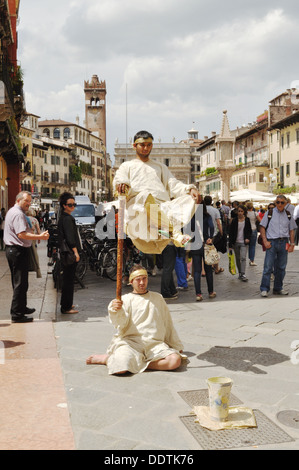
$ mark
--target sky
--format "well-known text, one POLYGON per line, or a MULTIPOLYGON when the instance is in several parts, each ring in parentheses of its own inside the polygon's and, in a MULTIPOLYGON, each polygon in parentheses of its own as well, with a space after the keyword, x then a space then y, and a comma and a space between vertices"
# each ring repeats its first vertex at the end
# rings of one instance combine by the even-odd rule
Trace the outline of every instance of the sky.
POLYGON ((186 139, 188 131, 193 128, 198 130, 199 138, 220 132, 223 110, 227 110, 230 128, 234 129, 253 121, 268 108, 269 101, 287 89, 299 85, 298 45, 299 41, 299 12, 297 0, 253 0, 246 2, 233 0, 127 0, 20 0, 18 58, 24 73, 24 86, 27 111, 38 115, 42 119, 60 119, 75 123, 78 115, 83 126, 85 117, 84 82, 94 75, 107 82, 107 150, 113 158, 115 140, 124 143, 140 130, 145 128, 164 143, 186 139))

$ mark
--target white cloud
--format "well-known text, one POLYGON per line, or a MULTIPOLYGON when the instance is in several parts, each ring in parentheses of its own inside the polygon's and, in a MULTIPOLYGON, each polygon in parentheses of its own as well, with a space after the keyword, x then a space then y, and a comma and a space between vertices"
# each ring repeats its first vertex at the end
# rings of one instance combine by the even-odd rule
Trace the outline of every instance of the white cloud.
POLYGON ((108 149, 112 154, 115 138, 123 139, 125 127, 125 93, 127 85, 129 104, 128 111, 130 136, 140 127, 147 127, 163 139, 184 138, 194 120, 201 136, 220 129, 223 108, 227 109, 231 127, 251 121, 266 108, 270 99, 290 87, 291 82, 299 79, 297 43, 299 39, 297 1, 287 0, 281 4, 280 0, 254 0, 250 2, 197 0, 71 0, 42 0, 27 0, 21 3, 21 17, 19 31, 19 57, 25 72, 25 87, 28 110, 44 117, 74 120, 78 113, 83 119, 84 107, 83 81, 96 74, 107 83, 107 107, 108 149))
POLYGON ((43 119, 60 119, 68 121, 75 122, 76 116, 82 117, 82 110, 81 99, 83 95, 83 89, 80 85, 75 84, 71 85, 67 85, 61 90, 57 92, 53 91, 49 91, 25 92, 26 103, 30 103, 30 112, 37 114, 43 119))

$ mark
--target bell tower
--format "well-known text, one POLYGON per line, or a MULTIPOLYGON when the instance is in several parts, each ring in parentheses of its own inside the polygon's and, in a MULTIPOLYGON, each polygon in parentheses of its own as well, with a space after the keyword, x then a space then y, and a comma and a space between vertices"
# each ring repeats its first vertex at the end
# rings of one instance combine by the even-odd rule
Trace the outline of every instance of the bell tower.
POLYGON ((85 105, 85 127, 102 139, 102 140, 106 148, 106 81, 99 81, 98 75, 93 75, 91 81, 84 81, 85 105))

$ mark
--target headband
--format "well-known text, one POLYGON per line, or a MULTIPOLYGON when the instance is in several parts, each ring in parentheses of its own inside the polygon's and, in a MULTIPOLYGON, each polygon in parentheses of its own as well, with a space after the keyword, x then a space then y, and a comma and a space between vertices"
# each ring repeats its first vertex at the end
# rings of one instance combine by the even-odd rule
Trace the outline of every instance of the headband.
POLYGON ((134 279, 139 276, 148 276, 148 274, 146 270, 144 269, 140 269, 138 270, 137 270, 131 273, 129 277, 129 282, 131 283, 133 280, 134 279))
POLYGON ((134 144, 143 143, 152 143, 153 141, 153 139, 149 137, 147 138, 137 138, 134 142, 134 144))

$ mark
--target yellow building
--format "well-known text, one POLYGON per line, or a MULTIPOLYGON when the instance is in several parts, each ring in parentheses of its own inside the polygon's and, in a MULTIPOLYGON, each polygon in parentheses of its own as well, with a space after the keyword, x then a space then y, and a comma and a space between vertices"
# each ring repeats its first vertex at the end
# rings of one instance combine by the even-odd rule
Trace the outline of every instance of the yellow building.
POLYGON ((299 110, 273 124, 269 129, 269 144, 270 166, 272 172, 277 183, 281 187, 290 187, 294 186, 298 188, 299 184, 299 110))

